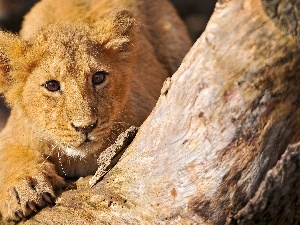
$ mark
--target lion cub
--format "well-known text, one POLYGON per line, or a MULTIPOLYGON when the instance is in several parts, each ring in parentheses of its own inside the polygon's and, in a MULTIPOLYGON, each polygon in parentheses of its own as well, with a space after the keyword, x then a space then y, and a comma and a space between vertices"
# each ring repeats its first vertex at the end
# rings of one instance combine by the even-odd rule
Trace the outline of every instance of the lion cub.
POLYGON ((176 70, 191 44, 184 26, 171 5, 167 0, 63 0, 41 0, 25 18, 20 35, 0 32, 0 91, 12 109, 10 118, 0 137, 0 211, 5 221, 16 221, 28 217, 48 204, 52 204, 55 198, 55 191, 64 186, 64 178, 75 178, 92 174, 97 170, 96 161, 100 153, 113 142, 117 136, 131 125, 140 126, 149 114, 157 101, 164 80, 176 70))

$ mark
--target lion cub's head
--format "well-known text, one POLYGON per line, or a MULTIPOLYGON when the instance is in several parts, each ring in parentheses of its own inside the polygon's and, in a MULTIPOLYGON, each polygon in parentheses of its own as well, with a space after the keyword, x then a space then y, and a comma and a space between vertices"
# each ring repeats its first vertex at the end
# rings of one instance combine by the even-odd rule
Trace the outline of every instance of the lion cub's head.
MULTIPOLYGON (((99 23, 90 24, 77 21, 56 22, 41 29, 28 40, 23 40, 21 36, 0 32, 0 91, 14 110, 19 110, 22 114, 23 119, 31 129, 50 142, 56 145, 72 156, 84 156, 86 150, 93 151, 100 148, 104 138, 109 136, 112 132, 112 127, 119 122, 127 103, 127 97, 132 77, 131 66, 130 65, 134 57, 133 30, 135 26, 134 21, 128 11, 120 11, 109 15, 99 23)), ((19 122, 15 121, 16 130, 19 122)))

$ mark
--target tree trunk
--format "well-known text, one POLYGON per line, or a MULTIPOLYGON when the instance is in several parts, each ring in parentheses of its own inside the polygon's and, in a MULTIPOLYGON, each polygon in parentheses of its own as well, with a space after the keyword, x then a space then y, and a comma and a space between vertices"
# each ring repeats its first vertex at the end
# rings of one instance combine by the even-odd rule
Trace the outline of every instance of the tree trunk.
POLYGON ((179 69, 172 78, 165 82, 160 98, 154 110, 142 126, 132 144, 128 147, 115 167, 93 188, 88 187, 88 178, 83 178, 77 181, 77 189, 64 192, 59 198, 55 207, 45 209, 24 224, 225 224, 298 224, 300 220, 299 176, 300 160, 300 144, 288 146, 299 141, 300 109, 300 49, 298 41, 300 37, 299 14, 300 0, 272 0, 222 0, 217 3, 214 13, 205 31, 192 48, 179 69))

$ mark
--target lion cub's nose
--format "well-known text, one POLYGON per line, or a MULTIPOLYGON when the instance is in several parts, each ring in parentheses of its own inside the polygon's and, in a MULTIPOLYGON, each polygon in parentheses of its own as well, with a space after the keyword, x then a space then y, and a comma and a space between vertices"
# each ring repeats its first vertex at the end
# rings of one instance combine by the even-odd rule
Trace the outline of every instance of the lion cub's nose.
POLYGON ((75 129, 77 131, 83 133, 88 133, 92 131, 96 126, 98 122, 98 120, 94 121, 96 122, 87 125, 81 126, 77 126, 73 124, 75 123, 72 123, 72 125, 75 129))

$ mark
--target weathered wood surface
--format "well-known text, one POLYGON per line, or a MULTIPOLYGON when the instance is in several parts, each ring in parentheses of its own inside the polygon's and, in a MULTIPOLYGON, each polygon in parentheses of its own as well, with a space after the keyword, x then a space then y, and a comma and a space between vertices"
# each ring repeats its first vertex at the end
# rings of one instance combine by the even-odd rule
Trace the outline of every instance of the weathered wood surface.
POLYGON ((299 194, 299 146, 287 146, 299 141, 300 68, 300 58, 299 33, 291 32, 284 23, 275 22, 277 17, 282 21, 300 5, 300 1, 264 1, 265 8, 260 0, 224 0, 218 2, 214 13, 205 31, 195 44, 174 76, 165 83, 161 96, 155 108, 138 133, 134 141, 126 151, 116 166, 92 190, 88 186, 88 178, 80 179, 77 183, 77 190, 70 190, 63 193, 54 208, 46 208, 24 224, 260 224, 284 224, 297 224, 299 220, 300 201, 299 194), (278 213, 263 214, 276 205, 281 200, 278 213), (280 3, 279 7, 268 7, 275 2, 280 3), (294 3, 290 11, 282 10, 294 3))
POLYGON ((248 202, 246 206, 239 211, 235 217, 239 224, 247 225, 256 224, 262 225, 277 224, 299 224, 300 220, 300 202, 299 198, 300 194, 300 143, 289 147, 278 162, 275 167, 268 171, 267 175, 252 199, 248 202))

